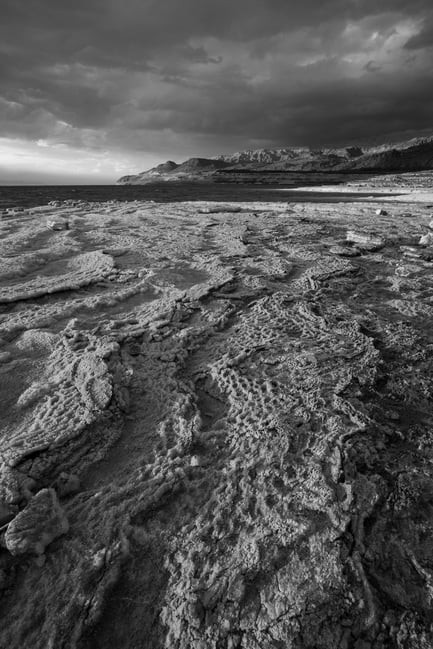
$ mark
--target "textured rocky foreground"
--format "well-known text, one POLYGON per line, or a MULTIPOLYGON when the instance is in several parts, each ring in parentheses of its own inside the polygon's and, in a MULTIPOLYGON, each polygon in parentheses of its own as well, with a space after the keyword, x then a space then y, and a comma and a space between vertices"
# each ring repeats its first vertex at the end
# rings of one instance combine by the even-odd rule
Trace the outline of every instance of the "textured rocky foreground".
POLYGON ((0 646, 12 649, 386 649, 426 649, 432 647, 433 561, 433 332, 433 253, 425 238, 433 209, 425 204, 389 204, 377 215, 377 203, 313 204, 243 204, 236 206, 196 203, 68 203, 8 214, 0 223, 0 390, 2 409, 0 496, 0 646))

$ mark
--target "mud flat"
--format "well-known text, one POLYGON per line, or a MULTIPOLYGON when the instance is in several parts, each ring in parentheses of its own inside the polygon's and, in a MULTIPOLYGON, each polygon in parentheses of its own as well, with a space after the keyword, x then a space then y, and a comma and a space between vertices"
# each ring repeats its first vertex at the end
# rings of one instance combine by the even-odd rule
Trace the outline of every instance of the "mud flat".
POLYGON ((414 649, 432 647, 433 549, 433 330, 433 254, 425 238, 433 210, 421 202, 380 204, 371 202, 312 204, 250 203, 231 205, 202 203, 68 203, 9 213, 0 222, 0 391, 2 407, 0 446, 0 646, 12 649, 276 649, 414 649))

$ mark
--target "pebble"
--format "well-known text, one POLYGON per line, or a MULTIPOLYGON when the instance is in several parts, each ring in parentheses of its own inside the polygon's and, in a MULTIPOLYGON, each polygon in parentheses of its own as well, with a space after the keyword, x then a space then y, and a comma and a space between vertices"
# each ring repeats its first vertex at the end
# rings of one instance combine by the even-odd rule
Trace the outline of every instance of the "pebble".
POLYGON ((419 244, 419 245, 424 246, 428 246, 433 245, 433 233, 428 233, 420 237, 419 244))
POLYGON ((359 249, 355 247, 345 246, 335 245, 337 246, 332 246, 329 250, 330 253, 340 256, 345 257, 355 257, 360 255, 361 253, 359 249))
POLYGON ((47 219, 46 224, 49 229, 57 231, 64 230, 68 230, 69 228, 69 222, 63 219, 47 219))
POLYGON ((348 242, 357 244, 360 248, 371 251, 376 251, 385 246, 385 241, 382 237, 367 233, 350 230, 346 234, 346 239, 348 242))

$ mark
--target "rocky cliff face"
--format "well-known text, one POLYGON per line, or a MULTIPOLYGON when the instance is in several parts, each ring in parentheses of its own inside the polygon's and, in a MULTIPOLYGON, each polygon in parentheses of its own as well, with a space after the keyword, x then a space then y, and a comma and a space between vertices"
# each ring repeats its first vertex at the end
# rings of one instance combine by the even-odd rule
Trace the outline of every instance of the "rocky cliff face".
POLYGON ((230 163, 217 159, 192 158, 180 164, 170 161, 159 165, 149 170, 134 176, 124 176, 117 181, 118 184, 144 184, 159 181, 181 181, 209 179, 217 171, 230 167, 230 163))
POLYGON ((433 168, 433 137, 419 138, 396 144, 365 148, 357 147, 350 147, 335 149, 287 148, 248 150, 226 155, 221 155, 210 159, 200 158, 192 158, 179 165, 171 161, 134 176, 125 176, 119 179, 118 184, 142 184, 156 180, 167 181, 185 181, 199 180, 222 181, 243 173, 260 175, 290 172, 307 173, 314 172, 328 173, 387 172, 424 170, 433 168))
POLYGON ((350 170, 358 171, 369 170, 410 171, 433 169, 433 138, 424 138, 410 141, 391 148, 383 147, 379 147, 366 151, 361 157, 346 164, 345 169, 350 170))
POLYGON ((363 155, 363 149, 356 147, 349 147, 342 149, 332 149, 314 150, 307 148, 290 148, 268 149, 249 150, 232 154, 219 156, 215 159, 224 161, 234 165, 268 167, 273 164, 279 169, 293 168, 301 163, 326 161, 330 164, 335 164, 363 155))

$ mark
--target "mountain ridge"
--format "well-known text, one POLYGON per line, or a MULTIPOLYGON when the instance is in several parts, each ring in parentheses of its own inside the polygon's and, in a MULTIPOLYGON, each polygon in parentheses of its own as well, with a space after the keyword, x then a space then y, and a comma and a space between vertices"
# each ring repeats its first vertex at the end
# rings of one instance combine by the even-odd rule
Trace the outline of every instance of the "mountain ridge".
POLYGON ((416 138, 398 143, 364 147, 351 145, 346 147, 330 148, 290 147, 253 149, 214 156, 210 158, 194 157, 179 164, 169 160, 167 162, 135 175, 124 176, 117 181, 118 184, 144 184, 157 181, 199 181, 203 180, 221 182, 235 178, 238 182, 242 182, 242 175, 286 173, 349 173, 418 171, 433 169, 433 136, 416 138))

